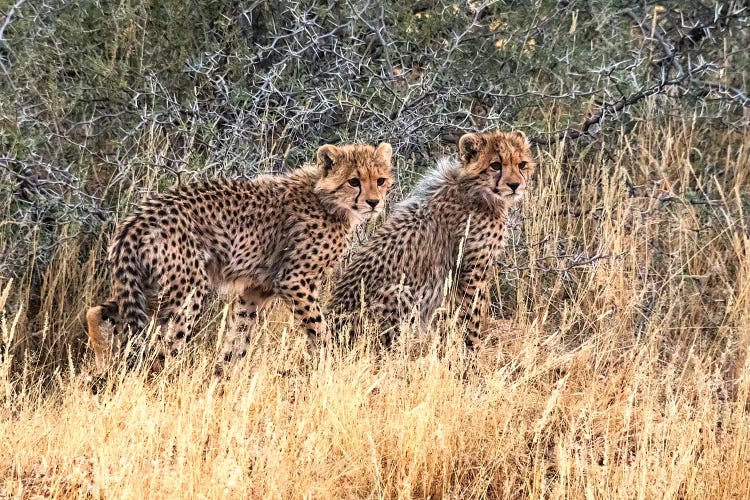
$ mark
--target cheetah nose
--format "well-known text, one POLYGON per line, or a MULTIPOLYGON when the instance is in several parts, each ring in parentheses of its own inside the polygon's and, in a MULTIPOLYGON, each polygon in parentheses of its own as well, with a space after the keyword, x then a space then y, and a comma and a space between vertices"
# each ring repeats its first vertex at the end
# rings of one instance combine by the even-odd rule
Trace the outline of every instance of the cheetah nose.
POLYGON ((513 183, 509 183, 507 184, 512 190, 515 193, 517 189, 520 185, 520 183, 514 182, 513 183))
POLYGON ((367 199, 366 202, 371 208, 375 208, 378 205, 379 201, 380 200, 374 199, 367 199))

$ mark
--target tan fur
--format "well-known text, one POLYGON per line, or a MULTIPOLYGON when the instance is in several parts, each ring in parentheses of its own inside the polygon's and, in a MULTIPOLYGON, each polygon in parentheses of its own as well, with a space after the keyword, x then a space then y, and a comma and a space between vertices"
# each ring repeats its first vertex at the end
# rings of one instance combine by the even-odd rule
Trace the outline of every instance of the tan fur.
POLYGON ((102 319, 102 306, 96 306, 88 310, 86 316, 88 327, 88 335, 90 344, 95 354, 96 367, 98 372, 103 372, 112 363, 112 352, 115 347, 115 339, 113 325, 102 319))
POLYGON ((451 277, 455 288, 455 306, 460 307, 460 316, 467 328, 467 344, 475 346, 481 329, 482 315, 487 303, 487 277, 501 252, 507 208, 520 200, 535 166, 530 154, 528 141, 522 132, 495 132, 484 134, 466 134, 459 141, 459 161, 444 160, 418 184, 411 196, 397 206, 373 237, 357 250, 339 274, 334 287, 331 308, 339 317, 339 324, 353 320, 354 332, 360 331, 362 319, 360 312, 379 323, 385 330, 385 342, 389 343, 400 322, 414 317, 426 325, 437 309, 446 305, 443 292, 446 281, 451 277))
POLYGON ((325 332, 318 302, 319 281, 324 272, 336 263, 348 245, 349 235, 357 224, 379 213, 383 209, 385 195, 392 182, 390 145, 382 144, 376 148, 368 145, 322 146, 318 152, 318 163, 300 168, 282 176, 260 176, 250 180, 226 179, 190 185, 152 197, 138 206, 132 215, 119 225, 112 242, 109 259, 113 276, 113 298, 87 312, 90 339, 100 368, 107 363, 116 343, 124 345, 126 338, 134 344, 132 352, 142 356, 147 344, 143 331, 150 314, 156 314, 164 338, 160 339, 169 354, 176 355, 192 334, 192 327, 210 290, 230 291, 230 326, 216 371, 245 355, 251 332, 258 320, 258 316, 274 297, 283 298, 292 308, 313 343, 325 332), (104 330, 106 325, 116 325, 111 336, 104 330))

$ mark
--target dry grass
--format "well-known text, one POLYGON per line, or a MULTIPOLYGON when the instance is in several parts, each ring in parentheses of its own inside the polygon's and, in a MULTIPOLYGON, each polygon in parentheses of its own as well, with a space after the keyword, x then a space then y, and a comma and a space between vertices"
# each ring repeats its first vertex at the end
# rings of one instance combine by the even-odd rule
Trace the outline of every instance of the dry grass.
POLYGON ((750 137, 745 133, 710 133, 690 121, 672 120, 657 129, 650 125, 647 108, 644 121, 633 131, 608 141, 618 147, 580 152, 540 151, 537 183, 523 209, 523 222, 512 228, 506 263, 496 282, 504 304, 475 360, 456 347, 456 331, 446 346, 407 336, 392 351, 378 355, 361 345, 352 351, 330 350, 311 360, 281 308, 262 327, 248 360, 230 381, 216 386, 209 375, 222 313, 214 313, 205 328, 207 340, 170 370, 151 381, 133 373, 101 395, 92 395, 79 371, 94 364, 90 356, 81 361, 76 354, 83 340, 80 311, 103 293, 104 278, 98 252, 83 260, 73 239, 46 272, 38 325, 25 320, 29 302, 24 283, 4 283, 0 301, 4 350, 0 374, 0 496, 168 498, 183 497, 363 497, 744 498, 750 496, 750 432, 748 354, 750 338, 750 244, 746 222, 750 137), (68 363, 53 363, 43 354, 61 343, 71 349, 68 363), (19 344, 38 348, 20 359, 19 344))

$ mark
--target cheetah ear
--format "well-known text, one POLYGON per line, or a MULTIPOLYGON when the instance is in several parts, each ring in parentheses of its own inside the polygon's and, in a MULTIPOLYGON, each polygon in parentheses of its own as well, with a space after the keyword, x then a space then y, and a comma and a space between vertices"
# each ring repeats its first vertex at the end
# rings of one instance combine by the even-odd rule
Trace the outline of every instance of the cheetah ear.
POLYGON ((332 171, 337 160, 340 156, 340 149, 334 145, 326 144, 317 149, 317 164, 325 176, 332 171))
POLYGON ((392 147, 389 143, 383 142, 378 145, 375 150, 375 157, 380 159, 383 163, 390 167, 391 166, 392 152, 392 147))
POLYGON ((472 133, 462 135, 459 141, 459 155, 461 160, 464 164, 468 164, 476 158, 485 141, 481 135, 472 133))
POLYGON ((526 147, 530 147, 530 143, 527 136, 526 135, 523 131, 519 130, 514 130, 513 132, 517 137, 521 139, 523 143, 526 147))

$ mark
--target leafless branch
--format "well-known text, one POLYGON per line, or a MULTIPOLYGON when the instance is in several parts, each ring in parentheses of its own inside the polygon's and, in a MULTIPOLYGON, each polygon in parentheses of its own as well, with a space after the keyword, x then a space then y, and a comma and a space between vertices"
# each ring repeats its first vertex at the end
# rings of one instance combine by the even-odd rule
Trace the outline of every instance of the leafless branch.
POLYGON ((6 29, 9 25, 13 17, 16 12, 23 4, 27 0, 17 0, 15 4, 11 7, 6 15, 2 25, 0 25, 0 42, 5 42, 4 34, 6 29))

